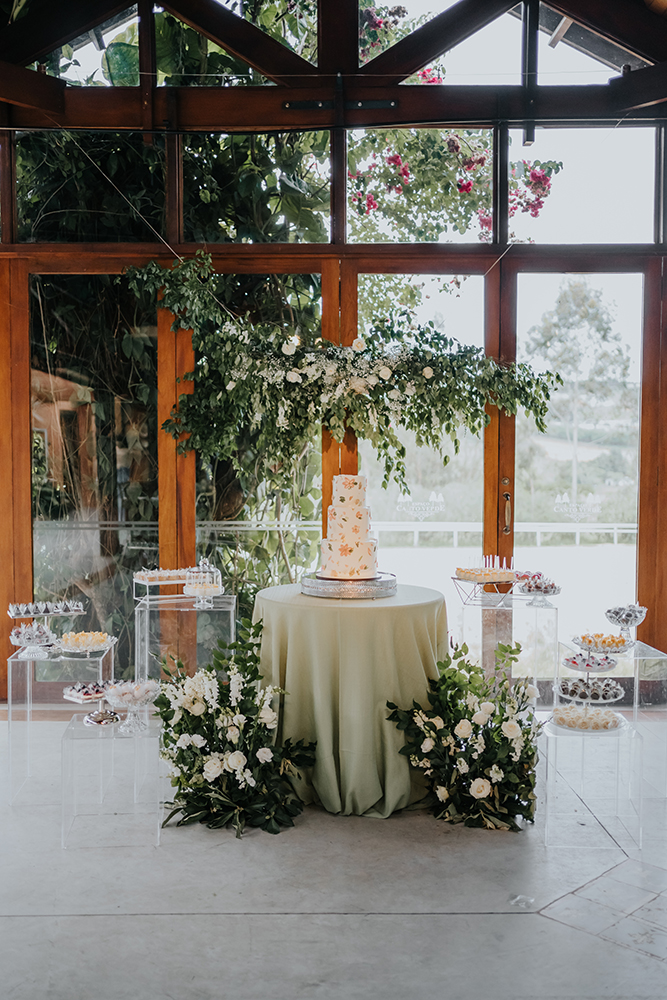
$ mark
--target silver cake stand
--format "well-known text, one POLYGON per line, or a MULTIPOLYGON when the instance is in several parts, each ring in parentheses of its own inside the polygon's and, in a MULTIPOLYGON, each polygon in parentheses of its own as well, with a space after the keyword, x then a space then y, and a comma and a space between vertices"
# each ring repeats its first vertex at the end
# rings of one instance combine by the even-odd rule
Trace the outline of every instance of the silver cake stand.
POLYGON ((320 577, 312 573, 301 577, 301 592, 309 596, 327 598, 350 599, 374 599, 395 596, 397 589, 396 575, 388 573, 379 573, 375 578, 356 580, 344 580, 320 577))

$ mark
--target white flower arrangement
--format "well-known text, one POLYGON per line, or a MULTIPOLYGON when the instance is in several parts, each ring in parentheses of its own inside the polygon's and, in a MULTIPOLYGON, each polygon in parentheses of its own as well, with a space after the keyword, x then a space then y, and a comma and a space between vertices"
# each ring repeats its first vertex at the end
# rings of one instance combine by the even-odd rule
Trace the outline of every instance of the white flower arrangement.
POLYGON ((536 801, 534 790, 537 759, 536 742, 541 726, 535 719, 532 706, 537 690, 525 677, 512 681, 512 664, 518 660, 522 648, 499 644, 496 654, 496 669, 493 679, 487 679, 479 666, 466 660, 467 646, 456 647, 438 667, 441 675, 439 681, 431 681, 430 710, 415 704, 407 711, 388 702, 389 719, 405 732, 406 741, 401 753, 428 778, 430 786, 430 804, 435 816, 450 822, 496 829, 520 830, 517 819, 533 821, 536 801))
POLYGON ((155 704, 164 724, 161 755, 168 761, 175 793, 171 811, 165 822, 180 813, 179 826, 199 821, 212 829, 232 825, 240 837, 246 826, 257 826, 272 833, 278 833, 282 827, 290 826, 303 807, 291 784, 290 776, 297 768, 313 766, 314 744, 284 742, 281 746, 273 745, 279 718, 271 704, 280 691, 272 686, 260 687, 258 644, 262 625, 244 621, 239 631, 240 640, 227 646, 222 643, 214 654, 214 664, 189 676, 179 662, 173 672, 164 666, 167 675, 155 704))

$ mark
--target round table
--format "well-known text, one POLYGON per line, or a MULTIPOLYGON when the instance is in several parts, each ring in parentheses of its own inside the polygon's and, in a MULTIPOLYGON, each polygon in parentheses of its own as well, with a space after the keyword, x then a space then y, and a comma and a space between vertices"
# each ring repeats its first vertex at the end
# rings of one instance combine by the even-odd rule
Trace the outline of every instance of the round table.
POLYGON ((264 620, 260 663, 264 680, 288 692, 282 696, 278 739, 317 741, 316 763, 311 773, 304 774, 297 788, 304 802, 320 802, 329 812, 384 817, 424 796, 424 784, 399 752, 405 738, 388 719, 387 700, 406 708, 415 700, 426 707, 429 678, 438 678, 436 664, 447 652, 447 624, 444 598, 437 590, 399 585, 396 596, 373 600, 355 600, 320 598, 303 595, 298 584, 263 589, 257 596, 252 620, 264 620))

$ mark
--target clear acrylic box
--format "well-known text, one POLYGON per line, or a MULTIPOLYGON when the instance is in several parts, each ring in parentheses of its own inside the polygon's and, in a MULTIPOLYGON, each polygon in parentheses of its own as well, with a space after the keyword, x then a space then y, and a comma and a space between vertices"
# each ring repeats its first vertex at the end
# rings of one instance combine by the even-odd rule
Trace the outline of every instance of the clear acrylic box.
POLYGON ((159 757, 161 724, 159 719, 150 719, 148 729, 130 737, 119 736, 117 726, 86 726, 83 722, 84 714, 73 716, 62 738, 62 848, 79 848, 159 846, 164 797, 168 797, 169 785, 164 764, 159 757))
POLYGON ((197 606, 197 599, 190 596, 148 594, 137 601, 135 608, 135 647, 136 681, 142 681, 151 678, 160 680, 163 660, 181 659, 190 673, 212 662, 212 654, 219 640, 226 642, 234 642, 236 600, 234 596, 220 595, 209 598, 211 607, 202 608, 197 606))
POLYGON ((550 721, 546 723, 542 738, 546 756, 545 845, 550 846, 581 848, 599 848, 608 844, 610 836, 623 850, 640 849, 642 844, 643 800, 644 795, 643 772, 644 741, 641 735, 626 719, 623 725, 616 729, 597 732, 564 729, 550 721))
MULTIPOLYGON (((63 727, 75 713, 82 711, 82 706, 63 699, 63 688, 78 681, 86 683, 110 680, 114 678, 114 648, 84 656, 68 656, 61 653, 45 654, 38 660, 19 658, 19 650, 8 659, 8 688, 9 800, 14 803, 19 795, 24 803, 53 804, 60 802, 59 746, 63 727), (33 767, 33 760, 39 759, 39 773, 33 767)), ((88 707, 95 708, 96 702, 88 707)))

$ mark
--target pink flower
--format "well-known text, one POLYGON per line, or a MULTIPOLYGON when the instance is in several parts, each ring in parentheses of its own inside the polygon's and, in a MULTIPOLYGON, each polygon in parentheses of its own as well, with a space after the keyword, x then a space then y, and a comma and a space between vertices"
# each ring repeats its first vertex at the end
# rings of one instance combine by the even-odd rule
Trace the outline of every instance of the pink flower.
POLYGON ((460 193, 471 193, 473 186, 473 181, 469 179, 465 180, 460 177, 457 181, 457 188, 460 193))
POLYGON ((396 166, 400 168, 402 165, 402 160, 399 154, 395 153, 387 157, 386 160, 387 164, 392 166, 396 166))
POLYGON ((366 196, 366 215, 369 215, 371 211, 378 208, 378 203, 376 202, 372 193, 368 192, 366 196))
POLYGON ((480 226, 483 230, 491 230, 493 222, 492 216, 480 209, 478 212, 478 218, 480 226))

